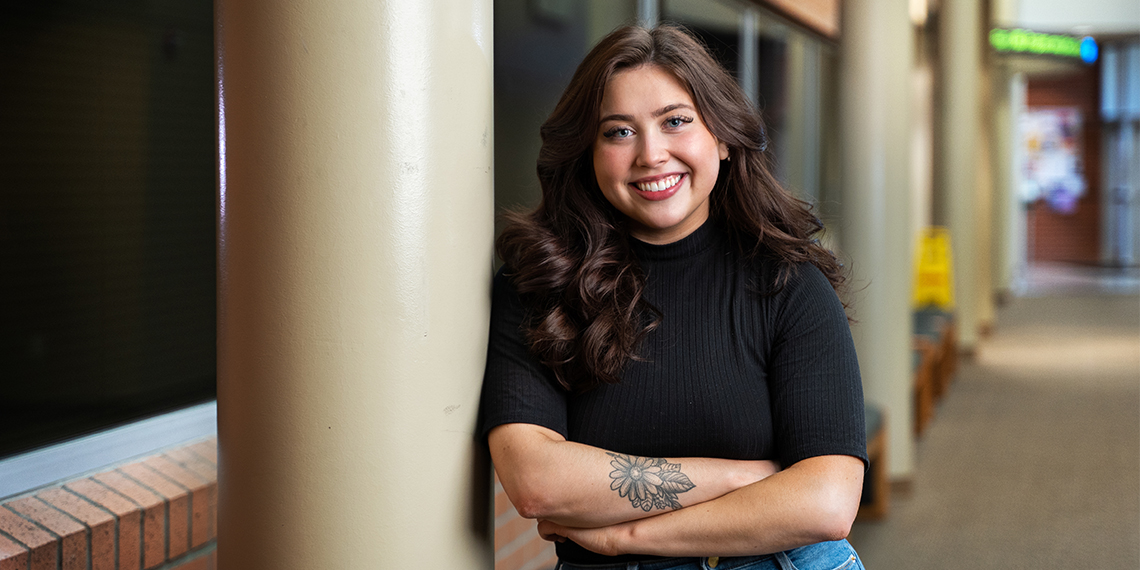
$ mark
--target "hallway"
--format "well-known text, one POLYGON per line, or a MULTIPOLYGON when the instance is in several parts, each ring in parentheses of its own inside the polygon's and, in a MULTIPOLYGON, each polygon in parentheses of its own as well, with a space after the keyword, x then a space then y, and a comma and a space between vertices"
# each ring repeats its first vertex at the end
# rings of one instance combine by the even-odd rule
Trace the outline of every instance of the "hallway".
POLYGON ((892 512, 884 522, 857 522, 850 538, 869 569, 992 568, 1140 568, 1140 298, 1131 286, 1128 294, 1094 294, 1089 288, 1065 290, 1070 296, 1053 296, 1041 287, 999 309, 995 333, 983 340, 973 361, 963 359, 956 380, 918 446, 917 464, 910 496, 893 497, 892 512))

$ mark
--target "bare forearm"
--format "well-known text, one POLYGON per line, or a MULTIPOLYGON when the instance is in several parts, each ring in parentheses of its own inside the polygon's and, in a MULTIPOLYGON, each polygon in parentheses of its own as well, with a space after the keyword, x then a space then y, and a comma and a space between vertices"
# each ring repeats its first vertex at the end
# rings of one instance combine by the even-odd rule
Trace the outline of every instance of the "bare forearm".
POLYGON ((748 483, 751 476, 740 462, 708 458, 654 458, 604 452, 602 457, 590 452, 600 451, 593 447, 583 454, 594 456, 576 463, 581 469, 558 469, 548 488, 561 489, 534 517, 582 527, 600 526, 649 517, 699 504, 724 495, 748 483))
POLYGON ((692 507, 654 517, 596 529, 569 528, 550 522, 540 524, 539 532, 548 538, 567 537, 588 549, 611 555, 630 553, 669 556, 726 556, 770 553, 813 543, 845 537, 857 510, 862 481, 862 461, 847 456, 827 456, 803 461, 789 469, 757 483, 692 507))
POLYGON ((493 431, 490 439, 493 459, 507 493, 522 516, 547 520, 574 527, 599 527, 656 515, 711 500, 763 478, 776 471, 772 462, 740 461, 709 458, 657 458, 626 455, 563 440, 555 434, 529 428, 500 427, 493 431))

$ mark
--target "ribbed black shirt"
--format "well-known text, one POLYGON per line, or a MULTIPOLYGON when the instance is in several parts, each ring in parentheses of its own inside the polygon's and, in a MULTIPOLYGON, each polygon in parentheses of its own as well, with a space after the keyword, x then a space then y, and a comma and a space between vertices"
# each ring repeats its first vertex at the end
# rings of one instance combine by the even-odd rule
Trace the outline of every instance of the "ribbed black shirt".
MULTIPOLYGON (((643 360, 629 362, 619 384, 601 386, 583 394, 566 393, 555 381, 552 373, 529 353, 521 327, 526 310, 504 270, 494 280, 489 350, 481 403, 480 433, 505 423, 529 423, 547 427, 571 440, 619 453, 666 458, 699 457, 778 460, 785 467, 811 456, 840 454, 866 459, 862 390, 855 352, 843 307, 823 274, 809 263, 798 267, 787 284, 773 295, 758 292, 772 289, 777 271, 774 263, 758 259, 745 264, 729 245, 716 224, 709 222, 682 240, 666 245, 652 245, 634 240, 633 249, 647 277, 645 298, 662 312, 663 319, 637 349, 643 360)), ((646 557, 602 557, 568 541, 557 545, 558 556, 571 563, 605 563, 646 557)))

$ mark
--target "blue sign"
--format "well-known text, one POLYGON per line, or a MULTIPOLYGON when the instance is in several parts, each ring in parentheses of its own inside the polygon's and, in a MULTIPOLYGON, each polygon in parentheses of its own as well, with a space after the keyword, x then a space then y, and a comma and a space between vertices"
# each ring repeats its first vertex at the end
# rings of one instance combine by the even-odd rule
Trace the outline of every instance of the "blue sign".
POLYGON ((1098 56, 1098 47, 1096 41, 1091 37, 1085 36, 1080 43, 1080 58, 1086 63, 1090 64, 1095 62, 1098 56))

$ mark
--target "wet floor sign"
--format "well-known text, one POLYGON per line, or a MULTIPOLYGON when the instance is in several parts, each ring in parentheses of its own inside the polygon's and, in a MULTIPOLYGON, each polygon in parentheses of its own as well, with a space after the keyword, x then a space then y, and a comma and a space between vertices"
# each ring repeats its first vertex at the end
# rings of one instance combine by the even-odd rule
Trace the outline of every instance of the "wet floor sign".
POLYGON ((916 254, 913 306, 919 308, 934 305, 948 312, 953 307, 954 301, 951 248, 949 231, 944 227, 935 227, 926 228, 921 234, 916 254))

